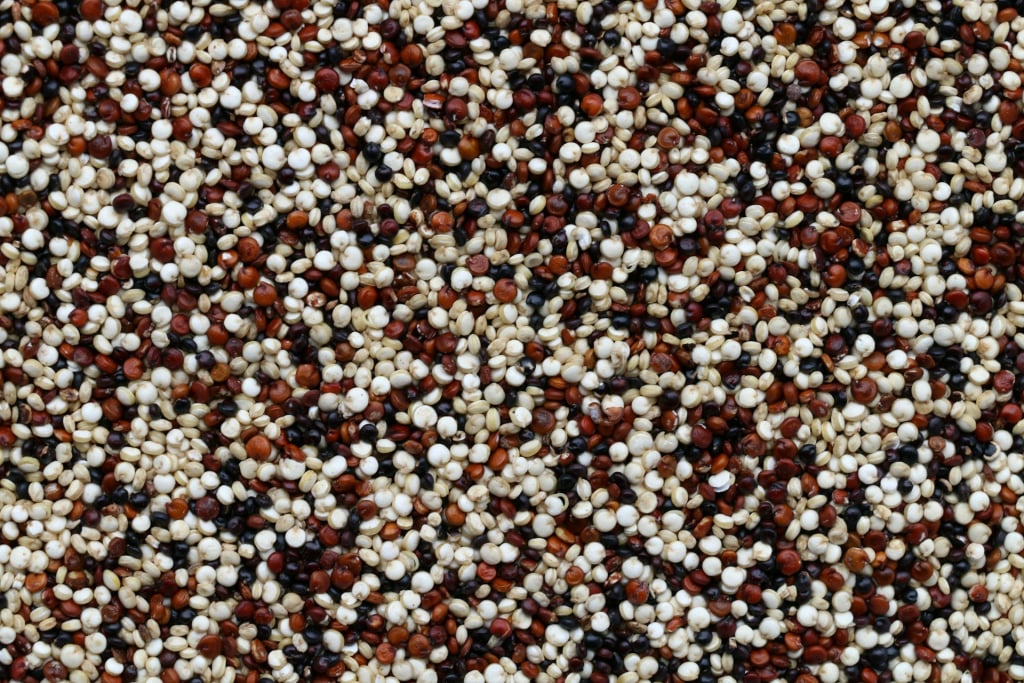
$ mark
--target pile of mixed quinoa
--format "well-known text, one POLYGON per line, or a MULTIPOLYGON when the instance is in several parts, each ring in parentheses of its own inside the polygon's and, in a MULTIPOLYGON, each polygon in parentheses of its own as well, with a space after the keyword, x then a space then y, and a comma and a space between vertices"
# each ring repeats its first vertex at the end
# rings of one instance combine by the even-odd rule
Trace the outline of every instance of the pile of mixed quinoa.
POLYGON ((0 0, 0 679, 30 683, 299 683, 899 682, 1024 680, 1024 420, 1024 115, 1024 19, 1013 0, 602 0, 272 0, 0 0))

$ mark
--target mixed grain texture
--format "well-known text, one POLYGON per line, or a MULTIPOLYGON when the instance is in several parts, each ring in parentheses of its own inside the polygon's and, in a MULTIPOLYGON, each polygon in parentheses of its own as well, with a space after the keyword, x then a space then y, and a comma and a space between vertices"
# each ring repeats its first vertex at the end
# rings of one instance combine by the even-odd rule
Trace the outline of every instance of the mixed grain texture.
POLYGON ((331 683, 939 682, 1024 681, 1023 504, 1024 222, 1023 20, 1016 1, 940 0, 602 0, 272 0, 0 0, 0 680, 24 683, 331 683))

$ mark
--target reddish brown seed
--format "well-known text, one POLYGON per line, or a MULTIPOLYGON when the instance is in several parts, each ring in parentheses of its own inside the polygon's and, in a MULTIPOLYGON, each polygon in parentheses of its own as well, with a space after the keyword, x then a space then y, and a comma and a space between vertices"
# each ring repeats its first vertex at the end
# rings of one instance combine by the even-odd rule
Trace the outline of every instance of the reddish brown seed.
POLYGON ((186 500, 182 498, 176 498, 168 503, 166 509, 168 515, 173 519, 180 519, 184 518, 188 511, 188 504, 186 500))
POLYGON ((607 198, 609 203, 615 207, 621 207, 625 206, 629 199, 629 189, 624 185, 616 183, 609 188, 607 192, 607 198))
POLYGON ((307 388, 313 388, 319 385, 321 377, 319 370, 312 364, 302 364, 296 369, 295 380, 298 385, 307 388))
MULTIPOLYGON (((188 140, 193 130, 193 126, 187 117, 177 117, 172 123, 172 134, 175 139, 183 141, 188 140)), ((193 223, 188 225, 189 229, 193 232, 201 232, 195 228, 205 227, 206 219, 203 213, 199 211, 193 211, 188 215, 201 217, 202 222, 197 224, 193 223)))
POLYGON ((160 238, 150 243, 150 252, 156 260, 168 263, 174 259, 174 243, 166 238, 160 238))
MULTIPOLYGON (((868 604, 869 612, 875 616, 882 616, 888 611, 890 603, 888 599, 882 595, 876 594, 869 599, 868 604)), ((878 570, 875 570, 875 576, 877 579, 878 570)))
POLYGON ((906 34, 903 41, 904 46, 911 50, 918 50, 924 45, 926 38, 925 34, 919 31, 911 31, 906 34))
POLYGON ((216 382, 223 382, 230 376, 231 372, 230 367, 225 363, 217 363, 210 371, 211 378, 216 382))
POLYGON ((293 4, 292 8, 286 9, 281 15, 280 19, 283 26, 290 30, 295 30, 301 27, 303 23, 301 13, 295 9, 293 4))
POLYGON ((566 570, 565 579, 569 586, 574 586, 579 585, 585 579, 585 575, 582 569, 576 566, 573 566, 566 570))
POLYGON ((625 592, 627 600, 636 605, 640 605, 645 603, 649 596, 649 588, 646 583, 634 579, 627 582, 625 592))
POLYGON ((191 66, 189 70, 189 76, 194 84, 199 87, 207 87, 212 81, 212 73, 209 68, 209 67, 203 64, 196 63, 191 66))
POLYGON ((894 120, 890 120, 883 126, 883 135, 886 140, 891 143, 895 143, 902 138, 903 132, 902 128, 898 122, 894 120))
POLYGON ((179 74, 172 69, 164 69, 160 75, 160 93, 167 97, 172 97, 181 90, 181 78, 179 74))
POLYGON ((48 1, 43 1, 30 6, 32 18, 33 22, 40 26, 47 26, 58 21, 60 17, 60 13, 56 5, 48 1))
POLYGON ((462 159, 467 160, 471 160, 477 158, 480 153, 479 141, 474 137, 470 135, 466 135, 461 138, 457 144, 457 149, 462 159))
POLYGON ((489 628, 492 635, 498 638, 506 638, 512 634, 513 630, 511 623, 507 620, 503 618, 496 618, 491 624, 489 628))
POLYGON ((554 414, 547 410, 543 409, 538 409, 533 412, 531 427, 537 434, 545 435, 551 433, 555 426, 556 422, 554 414))
POLYGON ((621 88, 618 94, 618 104, 621 109, 630 110, 636 109, 639 106, 642 99, 639 90, 633 87, 621 88))
POLYGON ((244 263, 250 263, 257 259, 261 253, 261 248, 259 243, 252 237, 243 237, 237 242, 236 249, 239 258, 244 263))
POLYGON ((249 457, 262 460, 267 458, 270 454, 271 450, 271 444, 268 438, 258 433, 246 442, 246 452, 249 457))
POLYGON ((580 106, 582 111, 589 117, 593 117, 600 113, 605 105, 602 97, 596 93, 589 93, 582 98, 580 106))
POLYGON ((322 93, 332 93, 337 90, 340 84, 340 78, 338 73, 334 68, 324 67, 317 70, 314 76, 314 84, 322 93))
POLYGON ((830 158, 833 158, 841 152, 844 146, 844 142, 841 137, 833 136, 826 136, 821 139, 818 145, 818 149, 820 153, 830 158))
POLYGON ((258 283, 253 293, 253 299, 258 306, 269 306, 277 301, 277 292, 273 285, 266 281, 258 283))
POLYGON ((452 525, 456 526, 460 526, 465 523, 466 515, 456 504, 451 504, 445 508, 444 516, 447 522, 452 525))
POLYGON ((994 375, 992 379, 993 388, 999 393, 1010 392, 1013 388, 1015 378, 1012 372, 1008 370, 1001 370, 994 375))
POLYGON ((499 302, 506 303, 510 303, 516 300, 517 296, 519 295, 519 291, 515 281, 510 278, 504 278, 497 281, 494 286, 493 292, 495 297, 499 302))
POLYGON ((431 215, 430 222, 431 227, 435 232, 444 233, 451 232, 454 226, 455 220, 451 213, 446 211, 437 211, 431 215))
POLYGON ((829 591, 835 592, 841 589, 845 582, 845 581, 841 573, 833 567, 828 567, 821 573, 821 579, 829 591))
POLYGON ((799 61, 795 68, 794 73, 799 82, 804 85, 815 85, 819 79, 821 74, 821 70, 817 63, 812 59, 807 59, 799 61))
POLYGON ((70 154, 74 156, 81 156, 86 150, 86 143, 84 138, 80 136, 74 136, 69 140, 67 148, 70 154))
POLYGON ((496 569, 488 563, 480 562, 477 568, 477 578, 484 582, 488 583, 494 580, 497 575, 496 569))
POLYGON ((478 276, 486 274, 489 270, 490 266, 490 261, 484 254, 476 254, 467 258, 466 266, 472 274, 478 276))
POLYGON ((422 62, 423 56, 422 49, 418 46, 412 43, 409 43, 402 48, 400 55, 401 62, 410 67, 417 66, 422 62))
POLYGON ((860 572, 866 567, 868 560, 868 556, 865 550, 861 548, 855 547, 847 550, 844 559, 844 563, 848 569, 854 572, 860 572))
MULTIPOLYGON (((886 364, 886 356, 879 351, 875 351, 862 360, 864 365, 869 371, 881 370, 886 364)), ((871 382, 873 384, 873 380, 867 378, 863 381, 871 382)), ((877 386, 873 389, 877 392, 877 386)))
POLYGON ((812 665, 818 665, 824 663, 828 658, 828 651, 823 647, 815 645, 807 648, 804 651, 803 658, 806 663, 812 665))
POLYGON ((371 499, 362 499, 357 504, 355 510, 358 516, 363 520, 369 520, 376 516, 379 510, 376 504, 371 499))
POLYGON ((222 651, 222 640, 220 636, 210 634, 200 639, 196 647, 199 653, 204 657, 208 659, 213 659, 220 655, 222 651))
POLYGON ((127 379, 133 380, 141 378, 144 372, 144 366, 142 360, 138 358, 133 357, 125 360, 123 367, 123 371, 127 379))
POLYGON ((794 518, 793 509, 786 505, 778 505, 774 510, 772 519, 774 524, 778 527, 784 528, 790 524, 794 518))
POLYGON ((691 439, 694 446, 701 449, 708 448, 711 444, 713 437, 712 432, 704 425, 695 425, 691 431, 691 439))
POLYGON ((201 519, 207 521, 213 520, 219 515, 221 507, 220 503, 214 498, 209 496, 205 496, 196 501, 195 506, 196 515, 201 519))
POLYGON ((376 653, 376 657, 379 662, 383 664, 389 664, 394 660, 396 653, 395 647, 386 641, 377 646, 376 653))
POLYGON ((849 226, 855 226, 860 220, 862 211, 859 205, 853 202, 844 202, 838 209, 836 216, 842 224, 849 226))
POLYGON ((388 630, 387 636, 388 642, 389 642, 396 647, 404 647, 409 638, 409 633, 406 628, 399 626, 395 626, 388 630))
POLYGON ((450 98, 444 105, 445 114, 453 121, 459 122, 465 119, 469 113, 468 107, 465 101, 461 98, 450 98))
POLYGON ((1000 418, 1004 420, 1009 425, 1013 425, 1024 419, 1024 410, 1022 410, 1020 406, 1012 403, 1008 403, 1000 409, 1000 418))
POLYGON ((671 228, 667 225, 659 223, 653 226, 648 234, 648 238, 655 249, 663 250, 672 244, 674 238, 674 234, 671 228))
POLYGON ((46 679, 52 683, 66 679, 68 675, 67 667, 61 662, 56 660, 49 660, 43 667, 43 674, 46 679))
POLYGON ((998 112, 1001 121, 1005 124, 1014 124, 1020 117, 1020 110, 1016 102, 1005 100, 999 105, 998 112))
POLYGON ((273 552, 267 559, 267 566, 270 571, 276 574, 283 571, 286 559, 283 553, 277 552, 273 552))
POLYGON ((836 288, 841 287, 845 283, 847 275, 846 269, 840 264, 832 264, 827 269, 823 277, 824 282, 830 287, 836 288))
POLYGON ((799 572, 802 567, 802 562, 799 555, 795 550, 790 549, 780 550, 776 557, 776 566, 780 573, 786 576, 792 576, 799 572))
POLYGON ((1016 260, 1016 251, 1014 247, 1009 244, 999 243, 991 246, 990 256, 992 263, 1005 268, 1011 265, 1016 260))
POLYGON ((27 575, 25 579, 24 586, 29 592, 36 592, 41 590, 46 587, 47 582, 47 578, 46 574, 40 573, 33 573, 27 575))
POLYGON ((410 657, 421 659, 428 657, 432 649, 428 638, 421 634, 415 634, 410 637, 407 646, 407 651, 410 657))
POLYGON ((236 281, 241 287, 248 289, 256 287, 260 282, 260 278, 259 271, 253 267, 243 267, 239 272, 236 281))
MULTIPOLYGON (((87 150, 90 155, 98 159, 105 159, 109 157, 113 150, 113 144, 109 136, 105 135, 101 135, 94 138, 87 143, 87 150)), ((120 112, 118 108, 115 102, 113 107, 105 107, 101 105, 102 109, 110 111, 109 115, 104 116, 105 111, 99 111, 100 117, 103 118, 116 120, 120 112)))
POLYGON ((863 117, 858 114, 850 114, 844 121, 847 136, 854 139, 862 135, 866 130, 866 123, 863 117))
POLYGON ((682 142, 682 136, 674 128, 666 127, 659 132, 657 138, 657 143, 660 148, 667 150, 677 147, 682 142))
POLYGON ((266 77, 268 84, 276 88, 287 88, 289 83, 288 77, 279 69, 272 68, 267 71, 266 77))
POLYGON ((859 380, 853 381, 850 387, 850 391, 852 398, 860 404, 867 405, 874 399, 878 392, 876 383, 872 380, 866 377, 859 380))
POLYGON ((773 33, 777 41, 782 45, 791 45, 797 39, 797 32, 795 27, 789 23, 780 23, 775 25, 773 33))

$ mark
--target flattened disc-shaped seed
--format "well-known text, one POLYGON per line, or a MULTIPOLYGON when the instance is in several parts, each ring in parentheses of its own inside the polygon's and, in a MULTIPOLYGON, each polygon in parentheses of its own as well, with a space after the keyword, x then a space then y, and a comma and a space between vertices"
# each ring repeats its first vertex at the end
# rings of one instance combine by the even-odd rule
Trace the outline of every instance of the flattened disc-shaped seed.
POLYGON ((250 457, 261 460, 266 458, 270 455, 271 449, 271 443, 265 436, 257 434, 248 440, 246 444, 246 452, 250 457))
POLYGON ((536 433, 544 435, 549 434, 554 428, 556 423, 555 416, 549 411, 544 409, 534 410, 532 417, 531 426, 536 433))
POLYGON ((212 634, 202 637, 196 647, 198 652, 204 657, 208 659, 212 659, 220 655, 222 651, 222 642, 220 637, 212 634))
POLYGON ((520 293, 514 280, 507 278, 496 281, 493 292, 495 297, 499 302, 508 303, 514 302, 520 293))
POLYGON ((776 566, 781 573, 786 576, 791 576, 799 572, 802 566, 802 562, 798 553, 793 550, 787 549, 779 552, 776 557, 776 566))

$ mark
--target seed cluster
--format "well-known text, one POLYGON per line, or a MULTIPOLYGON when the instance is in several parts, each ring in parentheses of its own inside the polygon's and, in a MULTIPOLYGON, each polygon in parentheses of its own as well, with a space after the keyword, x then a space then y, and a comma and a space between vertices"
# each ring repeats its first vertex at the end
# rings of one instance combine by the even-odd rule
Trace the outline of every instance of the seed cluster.
POLYGON ((1024 214, 1024 16, 1007 0, 559 0, 194 0, 0 0, 0 680, 111 683, 438 681, 559 683, 1024 681, 1024 420, 1024 214))

